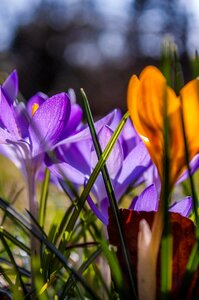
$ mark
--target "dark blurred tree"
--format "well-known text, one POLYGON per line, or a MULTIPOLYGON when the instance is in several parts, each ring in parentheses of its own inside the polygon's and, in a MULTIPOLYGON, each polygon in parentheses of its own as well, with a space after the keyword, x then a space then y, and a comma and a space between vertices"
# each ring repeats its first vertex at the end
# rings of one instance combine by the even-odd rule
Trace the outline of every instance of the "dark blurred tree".
MULTIPOLYGON (((82 86, 88 95, 93 113, 97 115, 103 114, 118 106, 124 111, 126 107, 126 91, 129 78, 134 73, 138 74, 145 65, 150 64, 159 65, 161 39, 167 34, 172 35, 180 50, 181 58, 187 62, 186 42, 187 36, 187 16, 177 1, 136 0, 131 2, 128 12, 125 17, 120 14, 104 14, 99 8, 94 0, 76 1, 64 6, 63 1, 43 1, 41 6, 35 17, 34 21, 30 24, 19 28, 13 42, 11 50, 14 55, 14 63, 19 73, 21 93, 27 98, 39 90, 51 94, 73 87, 79 96, 79 90, 82 86)), ((185 63, 186 70, 189 64, 185 63)))

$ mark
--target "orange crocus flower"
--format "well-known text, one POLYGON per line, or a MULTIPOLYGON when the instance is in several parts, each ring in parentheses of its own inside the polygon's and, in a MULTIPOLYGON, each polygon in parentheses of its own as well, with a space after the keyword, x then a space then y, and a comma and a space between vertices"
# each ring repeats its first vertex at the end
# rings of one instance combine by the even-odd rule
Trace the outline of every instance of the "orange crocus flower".
POLYGON ((199 80, 195 79, 191 81, 181 89, 179 97, 168 85, 165 78, 157 68, 152 66, 148 66, 141 72, 139 80, 134 74, 130 80, 128 88, 127 103, 128 109, 135 128, 145 143, 153 161, 157 167, 162 182, 163 176, 164 146, 164 108, 165 102, 167 103, 166 116, 168 117, 169 129, 169 159, 170 181, 170 190, 186 166, 184 142, 181 115, 181 109, 182 107, 186 135, 189 152, 189 158, 191 159, 199 150, 199 80))

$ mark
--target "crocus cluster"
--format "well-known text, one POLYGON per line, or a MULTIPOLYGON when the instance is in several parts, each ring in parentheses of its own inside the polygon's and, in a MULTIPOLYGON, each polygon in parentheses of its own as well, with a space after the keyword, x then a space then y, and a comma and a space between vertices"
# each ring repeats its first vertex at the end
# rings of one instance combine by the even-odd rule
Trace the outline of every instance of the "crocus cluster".
MULTIPOLYGON (((147 222, 141 223, 138 238, 138 271, 143 265, 143 260, 140 265, 140 257, 143 257, 143 251, 149 259, 145 260, 146 268, 150 268, 155 272, 159 247, 163 226, 162 215, 163 204, 162 189, 164 185, 165 139, 164 133, 165 117, 168 121, 169 149, 168 161, 170 173, 169 178, 169 192, 171 192, 174 185, 187 178, 185 150, 184 145, 184 134, 182 124, 182 118, 184 119, 185 131, 189 152, 191 174, 198 168, 199 162, 198 156, 199 148, 199 140, 196 135, 199 131, 198 113, 199 109, 199 83, 197 79, 190 82, 181 90, 178 97, 167 84, 166 80, 159 70, 154 67, 147 67, 142 72, 139 79, 135 76, 131 78, 128 90, 128 107, 131 119, 128 119, 106 163, 107 168, 112 184, 116 199, 118 204, 128 189, 143 184, 143 191, 129 203, 129 211, 142 212, 155 212, 154 224, 159 225, 149 228, 147 222), (151 256, 154 250, 156 255, 151 256)), ((80 187, 84 187, 97 163, 97 157, 88 125, 82 123, 82 110, 69 93, 60 93, 50 97, 40 92, 29 99, 26 104, 18 101, 18 74, 14 70, 0 87, 0 152, 14 162, 16 166, 20 168, 28 184, 30 213, 37 219, 37 203, 35 193, 35 182, 45 165, 49 169, 56 184, 66 179, 73 183, 78 193, 80 187)), ((99 174, 87 199, 89 206, 102 223, 107 226, 109 222, 108 211, 109 201, 102 175, 99 174)), ((116 109, 94 123, 98 139, 103 151, 122 117, 120 110, 116 109)), ((152 284, 144 267, 138 277, 140 299, 151 299, 155 298, 154 277, 152 284), (148 290, 151 290, 151 298, 145 298, 148 290)), ((184 217, 188 217, 192 208, 192 201, 191 197, 186 197, 177 202, 170 203, 169 212, 178 213, 184 217)))

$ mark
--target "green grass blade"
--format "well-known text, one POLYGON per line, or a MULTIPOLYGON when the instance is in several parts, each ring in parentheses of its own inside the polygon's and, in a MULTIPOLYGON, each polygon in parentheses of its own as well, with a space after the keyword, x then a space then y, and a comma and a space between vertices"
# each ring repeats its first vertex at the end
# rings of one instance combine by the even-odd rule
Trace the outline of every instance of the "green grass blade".
MULTIPOLYGON (((115 223, 118 233, 119 238, 121 245, 122 250, 124 257, 124 262, 125 260, 128 275, 130 284, 131 285, 132 297, 136 298, 136 292, 135 285, 133 277, 133 269, 130 257, 125 238, 125 235, 123 231, 122 224, 120 216, 116 198, 110 177, 105 163, 103 167, 101 170, 105 186, 109 201, 111 209, 115 223)), ((99 160, 102 154, 102 151, 94 125, 94 121, 92 115, 87 97, 83 89, 81 89, 81 93, 83 98, 87 121, 89 126, 95 149, 98 158, 99 160)))
MULTIPOLYGON (((81 274, 92 264, 102 251, 101 248, 99 248, 94 252, 93 252, 89 257, 80 267, 78 271, 81 274)), ((64 288, 63 289, 62 294, 60 296, 60 300, 65 299, 66 296, 70 289, 72 288, 76 281, 75 280, 74 275, 71 275, 67 281, 64 288)))
POLYGON ((5 200, 0 199, 0 206, 3 210, 7 212, 7 214, 11 220, 14 218, 18 225, 19 223, 21 227, 23 227, 27 230, 33 235, 51 251, 58 259, 62 265, 62 267, 66 269, 66 271, 73 273, 75 277, 82 285, 94 299, 99 299, 95 292, 88 284, 84 278, 72 267, 69 265, 67 260, 63 254, 56 248, 54 244, 52 244, 44 235, 43 237, 43 232, 39 227, 35 227, 34 223, 32 223, 32 224, 27 221, 9 205, 4 201, 5 200))
POLYGON ((0 227, 0 235, 2 235, 12 242, 14 244, 24 251, 29 255, 30 255, 30 248, 28 247, 23 243, 16 238, 5 229, 6 228, 0 227))
POLYGON ((14 257, 10 248, 7 242, 6 243, 6 239, 2 236, 4 235, 0 235, 0 238, 5 249, 11 262, 16 273, 16 275, 19 281, 24 295, 28 294, 27 293, 27 289, 22 279, 22 278, 19 267, 18 266, 15 261, 14 257))
POLYGON ((47 203, 48 193, 50 178, 50 172, 46 167, 44 178, 42 185, 40 200, 39 204, 39 223, 42 228, 44 227, 45 220, 46 210, 47 203))
POLYGON ((194 274, 198 268, 199 266, 199 240, 197 240, 194 246, 193 245, 192 251, 189 258, 186 268, 186 270, 183 281, 180 293, 180 299, 183 299, 187 293, 188 290, 190 286, 191 282, 192 279, 194 274))

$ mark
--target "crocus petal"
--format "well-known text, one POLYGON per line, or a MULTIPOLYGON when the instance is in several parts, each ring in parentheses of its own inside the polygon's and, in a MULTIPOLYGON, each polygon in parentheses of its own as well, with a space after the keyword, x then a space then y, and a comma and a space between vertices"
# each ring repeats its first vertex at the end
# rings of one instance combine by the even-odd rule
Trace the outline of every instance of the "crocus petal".
MULTIPOLYGON (((111 152, 106 164, 108 169, 109 174, 112 179, 114 179, 120 171, 122 166, 123 158, 123 151, 120 143, 118 139, 117 141, 111 152)), ((98 132, 98 137, 101 147, 101 148, 103 152, 105 148, 111 137, 113 133, 113 130, 107 126, 103 126, 99 133, 98 132)), ((97 157, 96 153, 94 149, 92 149, 91 158, 91 167, 94 168, 98 160, 97 157)))
POLYGON ((117 179, 118 184, 116 187, 116 193, 119 198, 120 198, 127 188, 131 183, 135 183, 147 169, 151 164, 151 160, 147 150, 143 142, 141 141, 136 147, 131 150, 131 151, 126 157, 123 162, 121 171, 117 179))
POLYGON ((87 196, 87 201, 90 207, 99 220, 106 225, 108 225, 108 218, 107 218, 102 214, 93 201, 90 195, 87 196))
POLYGON ((48 100, 48 96, 45 94, 41 92, 39 92, 37 93, 30 98, 27 103, 27 109, 30 116, 32 116, 32 109, 34 104, 38 104, 38 106, 39 106, 44 103, 47 98, 48 100))
POLYGON ((41 104, 33 116, 29 128, 29 133, 31 141, 32 147, 32 155, 35 156, 41 153, 51 149, 52 145, 54 145, 58 142, 66 123, 68 120, 70 112, 70 101, 68 97, 65 93, 61 93, 47 99, 42 105, 41 104))
POLYGON ((126 157, 131 150, 141 141, 141 139, 133 126, 132 121, 128 118, 125 125, 124 126, 123 130, 121 131, 120 140, 122 144, 122 146, 124 153, 124 157, 126 157))
POLYGON ((6 99, 1 86, 0 88, 0 120, 5 128, 14 136, 17 138, 21 138, 20 137, 18 129, 14 115, 14 112, 13 107, 10 106, 6 99))
POLYGON ((154 184, 153 184, 148 187, 137 197, 133 199, 132 203, 129 208, 139 212, 142 211, 148 211, 146 212, 153 211, 157 211, 158 203, 158 196, 157 191, 154 184))
POLYGON ((198 117, 199 107, 199 79, 194 79, 184 86, 180 92, 180 94, 182 101, 183 116, 184 118, 185 127, 187 142, 189 148, 190 156, 192 157, 198 152, 199 146, 199 141, 197 137, 199 130, 199 121, 198 117))
POLYGON ((69 180, 73 183, 75 184, 82 185, 84 184, 85 176, 85 174, 80 171, 69 164, 64 162, 60 163, 51 164, 48 166, 48 161, 49 160, 45 159, 45 162, 48 167, 52 173, 59 178, 65 180, 65 179, 69 180))
MULTIPOLYGON (((66 143, 76 142, 78 141, 87 140, 91 139, 90 130, 87 125, 87 127, 76 134, 66 138, 67 139, 64 139, 58 143, 57 142, 57 146, 62 145, 66 143)), ((99 132, 101 128, 105 125, 109 125, 113 123, 114 122, 114 118, 117 118, 118 114, 118 110, 116 109, 101 119, 95 122, 95 126, 96 132, 99 132)))
POLYGON ((7 78, 3 84, 2 86, 3 92, 6 98, 9 103, 9 104, 13 104, 13 103, 16 99, 18 92, 18 76, 16 70, 14 70, 7 78))
POLYGON ((186 217, 188 217, 189 216, 192 209, 192 198, 190 197, 186 197, 180 200, 181 201, 176 202, 170 207, 169 211, 172 212, 178 213, 183 216, 186 217))
POLYGON ((63 131, 63 133, 61 139, 67 138, 69 136, 75 133, 75 131, 80 124, 82 120, 83 113, 81 107, 79 105, 75 104, 74 104, 72 105, 71 106, 71 111, 69 119, 63 131))
MULTIPOLYGON (((140 81, 134 75, 130 81, 128 91, 128 108, 135 127, 145 143, 154 163, 158 170, 161 179, 163 179, 164 142, 164 132, 163 128, 164 124, 163 119, 164 119, 165 101, 167 101, 167 115, 169 122, 169 129, 170 169, 170 189, 172 187, 186 165, 184 154, 183 132, 182 128, 180 106, 180 99, 175 94, 173 90, 167 86, 165 78, 157 68, 150 66, 143 70, 140 76, 140 81)), ((191 153, 191 157, 193 157, 193 153, 191 153)))
POLYGON ((18 129, 22 138, 27 138, 28 136, 28 128, 30 121, 30 117, 27 112, 25 105, 23 102, 18 102, 14 108, 14 114, 15 120, 17 124, 18 129))
POLYGON ((9 140, 15 140, 15 137, 9 133, 6 129, 2 129, 0 126, 0 144, 4 144, 5 142, 5 144, 9 142, 9 140))

